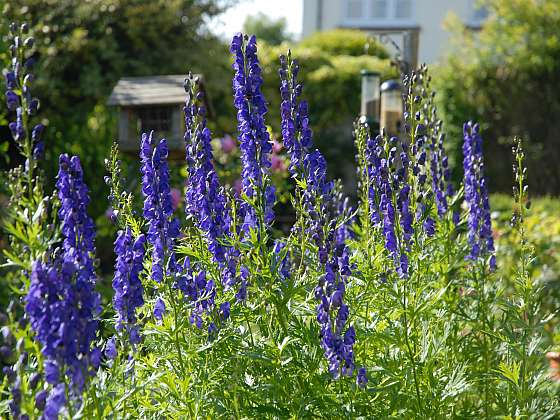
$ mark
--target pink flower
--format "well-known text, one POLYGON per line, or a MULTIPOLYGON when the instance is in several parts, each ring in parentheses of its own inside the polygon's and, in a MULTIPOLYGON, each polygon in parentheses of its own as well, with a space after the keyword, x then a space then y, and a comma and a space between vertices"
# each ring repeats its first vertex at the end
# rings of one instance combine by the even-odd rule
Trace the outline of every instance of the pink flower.
POLYGON ((221 140, 221 147, 223 152, 227 154, 228 154, 235 150, 237 146, 235 140, 230 136, 226 134, 223 138, 219 139, 221 140))
POLYGON ((273 153, 278 153, 282 150, 283 146, 282 143, 279 142, 275 140, 273 140, 273 145, 272 147, 273 153))
POLYGON ((171 198, 173 210, 177 209, 181 201, 181 192, 179 189, 175 188, 171 188, 170 194, 171 192, 171 198))
POLYGON ((271 157, 271 167, 272 171, 279 172, 281 172, 285 170, 285 165, 283 160, 277 155, 273 154, 271 157))

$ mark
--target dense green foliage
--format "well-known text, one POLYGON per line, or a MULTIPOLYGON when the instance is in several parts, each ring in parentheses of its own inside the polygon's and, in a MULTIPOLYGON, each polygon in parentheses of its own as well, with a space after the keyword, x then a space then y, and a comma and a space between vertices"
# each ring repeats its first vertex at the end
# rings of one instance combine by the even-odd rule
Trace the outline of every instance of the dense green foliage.
MULTIPOLYGON (((546 297, 545 265, 558 266, 553 242, 539 240, 546 212, 556 212, 557 203, 541 199, 537 205, 538 215, 531 215, 526 186, 527 178, 520 141, 515 145, 514 200, 495 196, 499 270, 492 271, 492 249, 472 257, 471 235, 481 222, 473 211, 490 210, 472 202, 472 182, 447 195, 443 210, 437 200, 437 172, 428 164, 441 162, 433 144, 440 132, 426 69, 421 69, 407 80, 406 146, 383 135, 373 139, 366 124, 356 123, 354 133, 358 173, 358 207, 350 211, 337 187, 329 187, 322 167, 309 171, 314 153, 307 144, 302 169, 292 174, 295 229, 280 238, 283 246, 278 248, 271 237, 277 234, 265 219, 267 200, 261 193, 273 178, 265 165, 259 168, 263 184, 254 183, 256 198, 211 186, 218 179, 209 160, 210 134, 204 127, 204 112, 198 112, 201 99, 193 87, 187 111, 194 109, 188 128, 189 190, 195 199, 186 215, 181 211, 156 220, 158 206, 171 195, 163 148, 156 149, 144 138, 142 151, 144 211, 127 187, 140 173, 123 174, 117 145, 106 162, 116 223, 136 238, 153 226, 173 240, 164 247, 157 239, 143 243, 138 277, 145 295, 136 320, 142 339, 134 343, 127 330, 118 329, 117 307, 105 301, 93 344, 105 350, 83 389, 69 388, 74 379, 61 370, 62 381, 46 380, 45 347, 76 353, 65 338, 42 346, 46 338, 36 333, 37 324, 49 325, 45 320, 29 319, 28 301, 47 299, 46 305, 75 298, 50 290, 64 278, 56 271, 52 278, 39 276, 36 263, 53 264, 63 245, 71 275, 84 269, 60 238, 79 244, 83 236, 67 238, 69 227, 86 216, 73 208, 88 201, 57 185, 57 194, 49 195, 42 174, 19 167, 11 172, 8 186, 13 192, 3 226, 10 243, 3 255, 2 285, 10 285, 12 301, 3 318, 1 363, 5 368, 0 377, 0 415, 16 408, 36 418, 42 409, 33 400, 42 391, 53 392, 53 381, 62 387, 66 399, 58 405, 63 418, 376 418, 558 418, 558 386, 549 378, 545 353, 553 347, 555 297, 546 297), (205 223, 218 224, 218 219, 194 212, 192 207, 208 213, 208 199, 224 199, 231 217, 228 232, 214 242, 205 223), (233 274, 246 281, 246 297, 236 299, 241 283, 222 284, 223 266, 214 253, 216 243, 235 253, 233 274), (332 369, 330 352, 343 344, 352 348, 350 370, 332 369), (257 222, 247 230, 236 215, 242 208, 255 211, 257 222), (196 299, 179 281, 195 282, 210 280, 196 299), (173 234, 167 224, 173 216, 182 219, 181 235, 173 234), (155 279, 154 265, 167 263, 162 280, 155 279), (325 325, 336 331, 336 339, 325 344, 325 325), (195 312, 208 298, 212 303, 204 312, 195 312), (198 327, 192 316, 203 313, 198 327), (36 293, 43 281, 47 292, 36 293), (342 315, 342 303, 348 307, 348 315, 342 315), (171 255, 181 263, 176 268, 171 255)), ((130 259, 121 252, 114 279, 124 281, 130 259)), ((291 141, 302 142, 309 133, 297 126, 291 141)), ((483 174, 483 160, 470 160, 470 170, 483 174)), ((284 82, 295 66, 283 60, 284 82)), ((240 150, 247 154, 247 136, 240 136, 240 150)), ((31 160, 30 139, 20 151, 31 160)), ((335 75, 335 59, 323 62, 335 75)), ((63 162, 58 180, 69 176, 63 162)), ((284 142, 294 163, 293 147, 284 142)), ((58 329, 44 334, 57 338, 58 329)), ((353 57, 362 63, 376 59, 353 57)), ((89 264, 93 255, 91 248, 85 260, 89 264)), ((53 322, 61 323, 56 314, 50 314, 53 322)), ((73 330, 79 338, 85 331, 73 330)))
POLYGON ((556 119, 549 117, 560 113, 560 38, 557 29, 560 24, 560 3, 556 0, 486 0, 490 16, 480 32, 467 31, 458 18, 449 22, 449 29, 456 32, 456 42, 447 64, 441 68, 436 80, 442 112, 450 131, 456 159, 460 159, 460 125, 463 120, 474 119, 484 121, 487 138, 492 140, 487 145, 488 153, 501 158, 491 160, 488 165, 491 188, 496 191, 509 191, 511 162, 508 151, 512 139, 516 134, 526 139, 527 163, 532 176, 530 182, 534 193, 560 194, 560 173, 558 169, 560 125, 556 119))
MULTIPOLYGON (((106 100, 117 81, 124 76, 138 76, 168 74, 185 74, 189 70, 205 74, 216 110, 222 114, 231 107, 224 99, 230 91, 230 85, 224 82, 229 70, 226 48, 208 29, 208 22, 236 1, 228 0, 161 0, 148 2, 139 0, 110 1, 106 0, 81 1, 71 0, 15 0, 4 3, 0 22, 0 37, 5 41, 9 21, 29 21, 37 37, 35 57, 38 61, 36 87, 39 96, 44 98, 41 108, 51 110, 48 114, 40 114, 47 126, 48 149, 45 169, 50 178, 56 173, 57 157, 63 151, 80 153, 87 178, 98 171, 116 136, 116 120, 114 111, 106 106, 106 100)), ((92 194, 97 198, 105 197, 108 191, 102 183, 90 182, 93 188, 92 194)), ((104 200, 94 200, 92 214, 96 217, 106 211, 104 200)), ((4 101, 0 106, 0 122, 6 119, 6 107, 4 101)), ((3 67, 8 64, 7 47, 2 49, 3 67)), ((2 143, 10 134, 2 131, 2 143)))

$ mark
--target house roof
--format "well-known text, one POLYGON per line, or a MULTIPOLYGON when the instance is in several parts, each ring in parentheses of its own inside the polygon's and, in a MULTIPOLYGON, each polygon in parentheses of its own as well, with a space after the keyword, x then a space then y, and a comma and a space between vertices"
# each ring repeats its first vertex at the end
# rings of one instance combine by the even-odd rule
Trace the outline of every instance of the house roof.
POLYGON ((134 106, 161 104, 177 104, 184 103, 187 96, 183 85, 187 75, 163 75, 159 76, 139 77, 131 77, 121 78, 113 90, 107 102, 109 105, 134 106))

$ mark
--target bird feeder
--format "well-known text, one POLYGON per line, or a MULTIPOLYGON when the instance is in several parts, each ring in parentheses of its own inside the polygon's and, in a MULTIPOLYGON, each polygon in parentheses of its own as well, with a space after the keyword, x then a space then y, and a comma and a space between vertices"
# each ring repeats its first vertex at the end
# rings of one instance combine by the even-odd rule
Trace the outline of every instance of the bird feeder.
POLYGON ((380 74, 374 71, 362 70, 361 73, 361 117, 371 126, 373 130, 377 131, 379 127, 380 97, 380 74))
MULTIPOLYGON (((119 120, 118 127, 118 137, 119 149, 124 152, 133 153, 139 153, 141 134, 154 130, 154 136, 158 139, 166 137, 171 157, 184 158, 184 146, 183 139, 185 127, 183 111, 186 97, 184 86, 186 75, 165 75, 163 76, 137 77, 129 77, 120 79, 114 88, 108 100, 108 105, 118 107, 119 120)), ((204 95, 207 114, 211 114, 206 93, 204 95)), ((204 93, 204 85, 201 80, 201 89, 204 93)))
POLYGON ((403 115, 403 110, 401 86, 397 80, 386 80, 381 86, 380 126, 385 129, 389 135, 398 135, 401 129, 401 123, 403 115))

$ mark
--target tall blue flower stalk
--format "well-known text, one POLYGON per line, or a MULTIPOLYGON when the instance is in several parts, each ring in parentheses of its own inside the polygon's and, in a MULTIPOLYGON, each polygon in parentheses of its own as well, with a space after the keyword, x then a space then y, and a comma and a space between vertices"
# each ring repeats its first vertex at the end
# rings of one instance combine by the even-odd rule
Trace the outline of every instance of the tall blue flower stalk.
POLYGON ((443 144, 445 137, 445 133, 441 133, 441 121, 438 121, 435 125, 433 134, 431 138, 430 148, 431 152, 430 167, 432 182, 432 188, 434 193, 438 216, 441 218, 447 213, 449 199, 453 196, 454 192, 451 182, 451 172, 449 166, 448 158, 445 152, 443 144))
POLYGON ((117 314, 117 321, 116 328, 118 332, 126 333, 128 339, 132 345, 138 344, 141 340, 137 322, 136 312, 144 303, 143 286, 139 276, 143 269, 143 264, 145 253, 145 244, 146 240, 144 234, 140 234, 135 240, 129 227, 119 232, 115 243, 115 253, 117 257, 115 265, 115 272, 112 284, 115 293, 113 299, 113 305, 117 314))
POLYGON ((482 140, 479 125, 472 122, 466 122, 464 126, 463 160, 464 176, 465 199, 468 209, 468 241, 470 248, 467 258, 474 261, 480 258, 490 257, 489 261, 489 265, 492 271, 496 268, 495 251, 492 230, 488 190, 484 173, 484 166, 482 140))
POLYGON ((281 94, 282 98, 281 108, 283 141, 291 159, 290 172, 294 178, 305 183, 306 187, 303 191, 298 184, 298 195, 302 209, 305 213, 300 229, 309 236, 317 247, 318 259, 324 270, 315 289, 315 297, 318 301, 317 312, 317 319, 320 325, 321 345, 328 363, 328 370, 337 379, 340 375, 351 376, 355 368, 353 348, 355 341, 355 332, 353 326, 348 326, 349 308, 344 301, 347 279, 351 273, 349 261, 348 249, 345 243, 347 233, 344 227, 337 228, 339 205, 334 196, 333 183, 327 180, 325 159, 318 150, 313 150, 312 133, 309 123, 307 102, 299 100, 303 86, 297 82, 298 66, 289 55, 280 59, 281 94))
POLYGON ((11 134, 26 158, 25 170, 29 173, 28 179, 30 183, 36 166, 36 161, 42 158, 44 151, 44 145, 42 139, 44 128, 43 124, 36 124, 31 130, 29 123, 32 116, 37 114, 39 107, 39 100, 31 95, 31 87, 34 80, 34 76, 31 71, 34 64, 34 59, 30 57, 34 44, 34 37, 28 36, 29 26, 25 23, 19 26, 12 22, 10 26, 10 35, 11 43, 10 47, 11 59, 10 67, 5 74, 6 84, 5 94, 8 111, 15 111, 15 120, 8 124, 11 134))
POLYGON ((369 190, 367 194, 369 202, 370 218, 372 225, 380 230, 384 238, 385 248, 393 259, 396 271, 401 279, 409 276, 408 254, 411 248, 414 232, 414 220, 411 203, 411 185, 410 160, 407 145, 400 142, 398 138, 393 137, 388 140, 382 135, 371 137, 367 126, 360 124, 357 128, 357 136, 365 136, 365 173, 369 178, 368 182, 369 190), (396 161, 398 147, 402 150, 400 154, 400 167, 396 161))
POLYGON ((442 129, 443 123, 437 117, 437 107, 434 101, 435 93, 431 88, 431 78, 428 74, 427 67, 423 65, 402 79, 407 90, 407 99, 405 103, 405 126, 411 142, 412 171, 415 178, 413 187, 415 198, 420 198, 416 207, 416 217, 418 221, 422 221, 431 229, 426 229, 426 233, 432 234, 431 226, 435 226, 435 221, 428 212, 433 201, 440 220, 447 214, 450 200, 455 193, 451 181, 451 174, 444 146, 445 134, 442 129))
POLYGON ((100 312, 100 296, 95 290, 96 276, 94 270, 94 244, 95 230, 93 222, 87 214, 89 199, 88 189, 83 180, 83 174, 79 159, 76 155, 71 158, 64 154, 60 156, 59 171, 56 184, 57 192, 61 205, 58 215, 64 240, 61 247, 56 249, 48 261, 34 261, 30 286, 26 299, 25 309, 37 339, 41 343, 46 381, 52 385, 52 390, 46 400, 44 418, 56 418, 63 405, 73 403, 65 399, 67 394, 79 402, 82 393, 90 375, 94 375, 99 366, 100 350, 92 346, 97 336, 98 324, 97 316, 100 312))
MULTIPOLYGON (((186 212, 204 236, 213 260, 219 267, 221 284, 226 289, 233 287, 236 282, 236 274, 238 251, 226 244, 231 235, 232 218, 226 193, 220 183, 214 167, 211 143, 211 133, 206 124, 206 112, 202 102, 203 97, 197 77, 189 76, 185 84, 187 99, 184 109, 185 115, 185 130, 186 157, 188 172, 186 200, 186 212)), ((188 258, 185 261, 185 275, 182 289, 194 304, 194 309, 191 315, 191 322, 201 328, 203 314, 214 310, 215 284, 204 269, 195 269, 188 258)), ((222 318, 228 318, 229 310, 222 312, 222 318)), ((209 325, 209 332, 216 328, 214 322, 209 325)))
POLYGON ((222 282, 225 287, 231 287, 235 281, 235 265, 232 259, 233 248, 224 244, 231 234, 232 218, 225 192, 219 181, 213 162, 213 156, 211 144, 211 132, 206 125, 205 108, 201 105, 202 95, 198 80, 188 79, 187 87, 188 99, 184 109, 186 129, 185 133, 186 157, 188 168, 186 211, 195 221, 198 227, 206 238, 209 248, 214 260, 224 268, 222 282))
POLYGON ((179 235, 179 222, 173 215, 168 163, 167 164, 168 150, 167 140, 163 139, 158 142, 153 141, 153 132, 149 134, 142 134, 140 157, 142 162, 142 192, 144 196, 143 216, 148 222, 147 242, 152 245, 152 267, 151 276, 154 281, 160 283, 166 275, 176 276, 180 271, 174 251, 175 240, 179 235))
POLYGON ((237 110, 238 127, 242 165, 241 177, 242 181, 242 192, 248 199, 242 203, 240 211, 243 221, 242 230, 247 233, 252 229, 259 230, 272 222, 274 218, 273 208, 275 201, 275 190, 269 179, 269 173, 271 161, 272 144, 265 123, 265 115, 267 111, 266 101, 261 91, 261 86, 263 82, 260 65, 257 56, 256 36, 247 37, 241 34, 237 34, 233 37, 230 50, 234 57, 233 69, 236 71, 233 80, 234 105, 237 110))

